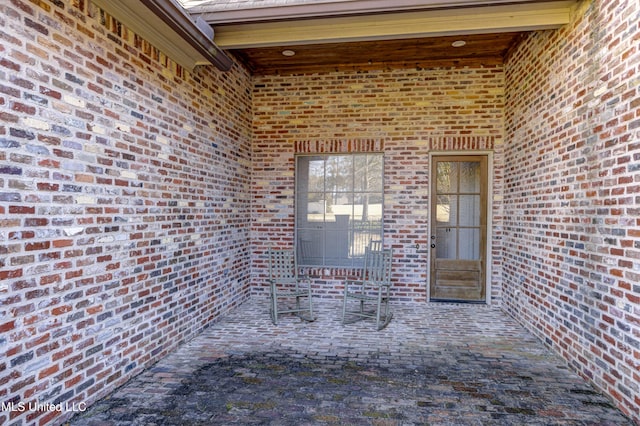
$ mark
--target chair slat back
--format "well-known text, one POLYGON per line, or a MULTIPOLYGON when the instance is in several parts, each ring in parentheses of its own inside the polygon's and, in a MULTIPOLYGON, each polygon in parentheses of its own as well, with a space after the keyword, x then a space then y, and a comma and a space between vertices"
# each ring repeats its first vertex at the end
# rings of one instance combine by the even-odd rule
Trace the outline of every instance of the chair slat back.
POLYGON ((280 281, 291 281, 296 279, 296 268, 293 250, 280 249, 276 250, 269 247, 269 273, 270 279, 280 281))
POLYGON ((382 249, 382 241, 372 241, 365 251, 365 263, 363 271, 363 278, 364 280, 378 284, 390 284, 392 253, 390 249, 382 249))
POLYGON ((366 248, 366 250, 373 251, 381 251, 383 247, 382 245, 382 241, 378 240, 372 240, 366 248))

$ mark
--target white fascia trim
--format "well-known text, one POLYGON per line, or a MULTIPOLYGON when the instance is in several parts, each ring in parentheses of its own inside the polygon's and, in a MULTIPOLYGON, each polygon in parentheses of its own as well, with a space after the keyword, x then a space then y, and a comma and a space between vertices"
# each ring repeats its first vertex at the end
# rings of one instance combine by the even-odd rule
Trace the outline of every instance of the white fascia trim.
MULTIPOLYGON (((209 24, 214 25, 281 20, 338 16, 360 14, 369 14, 395 12, 414 10, 443 9, 463 7, 491 6, 509 4, 523 4, 540 2, 535 0, 356 0, 350 1, 318 0, 312 3, 298 4, 293 3, 277 5, 264 5, 265 2, 256 2, 248 7, 246 2, 241 3, 242 8, 230 8, 228 4, 224 8, 209 4, 188 8, 189 13, 193 16, 200 16, 209 24)), ((573 1, 559 0, 550 0, 559 3, 573 3, 573 1)))

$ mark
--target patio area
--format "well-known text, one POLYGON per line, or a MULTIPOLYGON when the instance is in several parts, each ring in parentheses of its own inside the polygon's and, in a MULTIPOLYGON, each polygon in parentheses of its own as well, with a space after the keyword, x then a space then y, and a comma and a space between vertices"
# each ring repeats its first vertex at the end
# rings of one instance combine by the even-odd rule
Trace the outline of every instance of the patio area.
POLYGON ((554 425, 632 425, 630 421, 605 398, 568 369, 563 360, 551 353, 535 338, 497 308, 482 305, 448 304, 395 304, 393 321, 378 333, 370 320, 344 326, 340 322, 341 306, 338 300, 316 302, 318 321, 306 323, 291 315, 284 315, 278 327, 270 323, 266 300, 253 300, 248 302, 117 391, 71 421, 71 425, 215 425, 219 424, 316 425, 554 425))

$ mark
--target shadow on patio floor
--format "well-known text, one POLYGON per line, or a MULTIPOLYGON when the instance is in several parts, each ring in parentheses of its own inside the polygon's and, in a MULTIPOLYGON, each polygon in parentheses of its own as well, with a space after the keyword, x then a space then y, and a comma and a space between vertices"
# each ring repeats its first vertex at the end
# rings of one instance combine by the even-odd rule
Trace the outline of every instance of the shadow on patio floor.
POLYGON ((317 302, 318 320, 310 324, 292 316, 284 316, 278 327, 270 324, 266 300, 252 300, 212 326, 199 336, 73 420, 71 425, 226 425, 230 424, 299 425, 632 425, 610 402, 568 369, 562 360, 550 352, 535 338, 497 308, 478 305, 439 304, 396 304, 394 318, 387 328, 376 332, 373 322, 366 321, 344 326, 340 323, 341 301, 317 302))

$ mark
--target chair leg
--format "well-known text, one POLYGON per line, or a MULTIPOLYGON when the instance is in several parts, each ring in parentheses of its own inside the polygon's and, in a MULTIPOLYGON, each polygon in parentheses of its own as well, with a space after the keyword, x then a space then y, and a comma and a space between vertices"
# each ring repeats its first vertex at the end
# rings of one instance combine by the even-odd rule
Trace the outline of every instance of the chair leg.
POLYGON ((389 310, 389 289, 387 288, 383 295, 383 289, 380 287, 378 295, 378 304, 377 317, 376 319, 377 323, 376 325, 378 330, 382 330, 384 328, 388 325, 392 318, 392 314, 389 310), (384 308, 384 314, 381 313, 384 308))
POLYGON ((301 306, 301 302, 300 300, 302 296, 296 296, 296 310, 295 314, 300 318, 304 320, 305 319, 303 315, 302 314, 301 306))
POLYGON ((275 290, 272 286, 271 291, 271 318, 274 325, 277 325, 278 320, 277 303, 277 298, 275 290))
POLYGON ((343 306, 342 319, 342 323, 345 324, 346 311, 348 290, 348 285, 349 284, 345 283, 343 299, 343 306))
POLYGON ((377 306, 376 313, 376 327, 379 331, 380 329, 381 307, 382 303, 382 289, 381 286, 378 290, 377 306))

